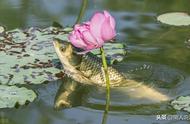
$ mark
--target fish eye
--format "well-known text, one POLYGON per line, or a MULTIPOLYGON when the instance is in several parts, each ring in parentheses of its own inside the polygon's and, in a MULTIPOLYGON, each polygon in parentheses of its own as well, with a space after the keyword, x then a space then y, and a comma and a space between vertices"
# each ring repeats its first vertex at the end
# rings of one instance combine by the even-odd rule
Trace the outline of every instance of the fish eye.
POLYGON ((65 51, 66 49, 65 45, 64 47, 63 45, 60 49, 61 51, 65 51))

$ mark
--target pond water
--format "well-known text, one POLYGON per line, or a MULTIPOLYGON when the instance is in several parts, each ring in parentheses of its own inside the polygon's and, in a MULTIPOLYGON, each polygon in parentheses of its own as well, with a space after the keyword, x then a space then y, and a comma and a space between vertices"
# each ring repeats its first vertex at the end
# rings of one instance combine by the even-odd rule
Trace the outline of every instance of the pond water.
MULTIPOLYGON (((161 0, 90 0, 84 19, 86 21, 92 13, 98 10, 109 10, 116 19, 117 23, 118 40, 127 45, 127 53, 125 60, 116 65, 119 70, 125 74, 129 73, 137 75, 137 79, 151 84, 152 88, 164 94, 171 99, 175 98, 182 95, 186 95, 190 94, 190 50, 189 45, 186 41, 190 38, 189 34, 190 30, 189 27, 174 27, 161 24, 156 20, 156 16, 163 13, 173 11, 182 11, 189 12, 190 8, 187 5, 190 1, 186 0, 181 1, 175 0, 159 1, 161 0)), ((62 82, 58 81, 46 84, 30 86, 39 94, 37 99, 35 102, 28 105, 13 109, 2 109, 0 112, 0 123, 5 124, 100 124, 104 113, 105 95, 104 89, 91 89, 88 94, 76 98, 80 103, 82 105, 73 108, 57 110, 54 109, 54 100, 57 92, 62 82)), ((44 27, 49 27, 54 20, 65 26, 72 25, 75 21, 80 8, 80 0, 58 0, 54 1, 50 0, 0 0, 0 24, 5 26, 9 29, 20 28, 26 28, 31 26, 44 27)), ((123 88, 116 88, 111 90, 111 104, 108 116, 107 124, 124 124, 128 123, 147 124, 157 124, 161 123, 174 124, 188 124, 188 121, 160 121, 156 120, 156 115, 161 114, 188 114, 173 110, 168 104, 170 102, 160 102, 158 98, 152 98, 152 96, 147 96, 147 98, 142 98, 140 94, 147 91, 139 91, 139 94, 132 94, 130 97, 127 89, 123 88)))

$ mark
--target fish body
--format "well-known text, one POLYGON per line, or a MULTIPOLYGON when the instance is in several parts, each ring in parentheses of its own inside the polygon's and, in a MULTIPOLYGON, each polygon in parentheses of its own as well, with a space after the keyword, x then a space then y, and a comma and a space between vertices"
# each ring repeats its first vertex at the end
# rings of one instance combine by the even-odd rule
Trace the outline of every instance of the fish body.
MULTIPOLYGON (((57 54, 60 59, 63 66, 66 74, 70 77, 79 82, 85 84, 94 84, 100 86, 104 86, 106 85, 105 80, 103 66, 100 58, 96 56, 91 53, 88 53, 83 55, 79 55, 73 50, 76 49, 72 45, 67 42, 54 41, 55 51, 56 49, 57 54), (62 44, 64 45, 59 45, 62 44)), ((110 83, 111 87, 123 86, 124 82, 127 81, 124 75, 120 73, 113 67, 109 65, 108 68, 108 72, 110 80, 110 83)))
MULTIPOLYGON (((77 49, 67 42, 56 40, 52 43, 54 44, 55 50, 63 66, 65 73, 71 78, 77 82, 84 84, 92 85, 101 86, 105 87, 106 86, 103 68, 102 65, 101 59, 97 57, 91 53, 88 53, 84 55, 81 55, 76 53, 77 49)), ((155 101, 166 101, 170 99, 170 97, 160 92, 155 88, 146 85, 142 82, 137 81, 127 77, 122 74, 116 69, 108 64, 108 72, 110 79, 110 86, 113 87, 126 87, 126 91, 131 91, 127 94, 132 97, 143 98, 155 101)))

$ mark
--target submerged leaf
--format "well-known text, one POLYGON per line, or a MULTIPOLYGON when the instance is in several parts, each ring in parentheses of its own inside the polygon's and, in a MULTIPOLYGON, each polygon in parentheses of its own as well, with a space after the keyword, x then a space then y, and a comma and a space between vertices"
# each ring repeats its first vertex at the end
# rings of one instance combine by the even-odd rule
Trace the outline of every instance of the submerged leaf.
POLYGON ((27 101, 32 102, 37 97, 34 91, 28 89, 24 87, 19 88, 19 87, 14 86, 10 86, 0 85, 0 108, 12 108, 16 106, 14 105, 22 105, 26 104, 27 101))
POLYGON ((189 112, 190 112, 190 96, 181 96, 175 100, 172 101, 171 104, 172 105, 174 109, 179 110, 183 110, 189 112))
POLYGON ((190 25, 190 17, 187 13, 179 12, 173 12, 169 13, 166 13, 158 16, 157 19, 159 21, 166 24, 177 26, 186 26, 190 25))

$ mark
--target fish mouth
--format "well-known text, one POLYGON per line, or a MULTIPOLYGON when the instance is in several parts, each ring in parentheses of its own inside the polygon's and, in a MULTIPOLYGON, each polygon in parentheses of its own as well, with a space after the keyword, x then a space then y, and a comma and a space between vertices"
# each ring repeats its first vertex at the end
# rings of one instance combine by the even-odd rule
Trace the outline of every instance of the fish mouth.
MULTIPOLYGON (((62 44, 58 39, 54 39, 53 42, 53 43, 55 50, 58 49, 62 48, 61 47, 61 43, 62 44)), ((56 52, 57 52, 57 51, 56 50, 56 52)))
POLYGON ((67 59, 66 58, 63 54, 61 50, 63 43, 58 40, 59 39, 54 39, 53 42, 54 49, 59 59, 63 65, 64 65, 67 59))

